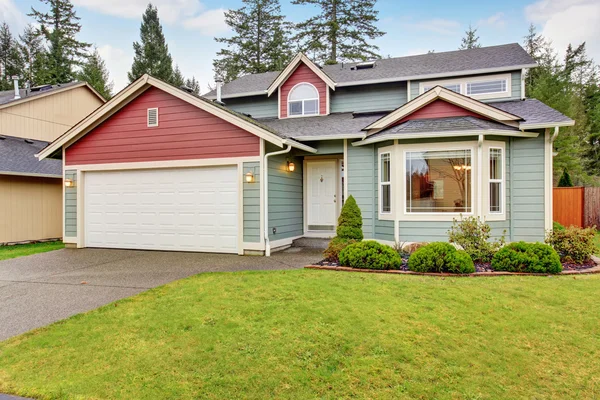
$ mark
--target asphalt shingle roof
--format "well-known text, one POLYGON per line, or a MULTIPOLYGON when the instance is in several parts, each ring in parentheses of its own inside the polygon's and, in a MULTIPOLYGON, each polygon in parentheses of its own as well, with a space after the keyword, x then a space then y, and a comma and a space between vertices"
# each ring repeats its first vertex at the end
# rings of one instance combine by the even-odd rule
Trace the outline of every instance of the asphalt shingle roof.
POLYGON ((33 98, 39 95, 48 93, 55 90, 62 89, 80 84, 81 82, 76 81, 68 83, 53 85, 49 88, 43 90, 37 91, 31 91, 27 94, 25 89, 19 89, 21 99, 14 99, 14 90, 0 91, 0 105, 7 104, 14 101, 26 99, 33 98))
POLYGON ((518 129, 497 122, 485 120, 470 116, 463 116, 459 117, 451 117, 430 119, 410 120, 382 131, 370 136, 371 137, 388 134, 409 134, 430 132, 471 131, 479 132, 488 130, 519 131, 518 129))
MULTIPOLYGON (((373 68, 365 69, 353 69, 357 63, 341 63, 333 65, 326 65, 321 68, 336 83, 342 85, 346 83, 379 80, 405 80, 411 78, 421 77, 425 78, 450 73, 457 73, 507 67, 520 67, 526 65, 534 65, 535 61, 530 56, 517 42, 503 45, 453 51, 383 59, 377 60, 373 68)), ((236 95, 265 91, 280 73, 278 72, 267 72, 267 73, 247 75, 226 84, 222 87, 222 94, 223 98, 236 95)), ((209 97, 216 95, 214 90, 205 95, 209 97)))
POLYGON ((500 109, 511 114, 516 115, 523 118, 522 124, 538 124, 568 122, 572 121, 571 119, 558 111, 548 106, 542 102, 536 99, 527 99, 523 100, 517 100, 511 101, 490 103, 489 105, 500 109))
POLYGON ((39 161, 34 155, 49 144, 43 141, 25 139, 9 136, 0 136, 0 174, 8 172, 8 173, 17 174, 21 173, 26 174, 52 175, 58 177, 62 176, 62 160, 46 159, 39 161))

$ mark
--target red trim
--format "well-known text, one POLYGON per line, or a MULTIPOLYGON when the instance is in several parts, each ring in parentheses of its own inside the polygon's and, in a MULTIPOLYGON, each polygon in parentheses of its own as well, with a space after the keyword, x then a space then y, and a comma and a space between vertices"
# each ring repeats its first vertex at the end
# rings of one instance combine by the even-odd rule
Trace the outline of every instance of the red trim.
POLYGON ((279 88, 280 94, 280 112, 281 118, 286 118, 288 115, 288 97, 289 93, 294 86, 300 83, 309 83, 316 87, 319 94, 319 115, 327 115, 327 92, 329 89, 326 83, 305 64, 301 63, 298 67, 279 88))
POLYGON ((69 165, 193 159, 256 156, 260 154, 260 138, 242 129, 159 89, 151 87, 107 120, 65 150, 65 164, 69 165), (147 108, 158 108, 159 127, 147 127, 147 108))
POLYGON ((409 120, 429 119, 464 116, 472 116, 483 119, 488 119, 486 117, 440 99, 438 99, 406 116, 393 124, 394 126, 409 120))

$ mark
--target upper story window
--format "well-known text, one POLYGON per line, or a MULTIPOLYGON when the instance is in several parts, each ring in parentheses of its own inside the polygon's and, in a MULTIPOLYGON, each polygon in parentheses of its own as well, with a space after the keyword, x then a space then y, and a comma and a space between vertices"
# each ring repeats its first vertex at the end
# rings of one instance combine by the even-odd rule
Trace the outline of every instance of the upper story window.
POLYGON ((300 83, 291 90, 288 97, 288 116, 300 116, 315 115, 319 114, 319 94, 316 88, 312 84, 306 83, 300 83))
POLYGON ((448 79, 450 80, 424 82, 420 83, 420 93, 422 94, 436 86, 441 86, 458 93, 481 100, 486 99, 509 97, 511 96, 511 74, 503 74, 501 75, 496 75, 468 78, 448 79))

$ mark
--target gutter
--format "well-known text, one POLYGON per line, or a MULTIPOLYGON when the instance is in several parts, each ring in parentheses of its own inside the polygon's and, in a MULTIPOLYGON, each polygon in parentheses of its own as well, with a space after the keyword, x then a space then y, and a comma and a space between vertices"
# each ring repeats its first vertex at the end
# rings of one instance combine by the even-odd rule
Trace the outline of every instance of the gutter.
POLYGON ((286 149, 279 151, 265 154, 264 159, 262 171, 264 188, 264 229, 265 251, 265 256, 269 257, 271 252, 270 251, 269 231, 268 220, 268 158, 272 156, 284 154, 288 153, 292 150, 292 145, 288 144, 286 149))
MULTIPOLYGON (((353 142, 351 146, 361 146, 388 140, 399 140, 420 139, 435 138, 454 137, 477 136, 481 133, 482 129, 474 129, 476 130, 453 131, 429 132, 424 132, 408 134, 404 134, 398 133, 381 135, 373 138, 368 138, 361 141, 353 142)), ((539 133, 533 132, 502 130, 485 130, 485 135, 490 135, 524 137, 531 138, 539 136, 539 133)))

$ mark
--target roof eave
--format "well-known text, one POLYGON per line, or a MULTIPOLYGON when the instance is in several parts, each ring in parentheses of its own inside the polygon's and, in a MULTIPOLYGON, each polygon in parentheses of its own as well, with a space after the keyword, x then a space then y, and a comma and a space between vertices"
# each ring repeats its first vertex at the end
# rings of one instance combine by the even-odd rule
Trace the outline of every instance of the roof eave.
POLYGON ((25 172, 5 171, 0 171, 0 175, 21 176, 29 177, 50 178, 54 178, 58 179, 62 178, 62 174, 49 174, 37 173, 25 172))
POLYGON ((327 135, 320 135, 304 136, 294 137, 295 140, 302 142, 329 140, 355 139, 363 139, 366 137, 366 133, 357 133, 355 134, 349 134, 327 135))
POLYGON ((421 132, 408 134, 398 133, 383 134, 357 142, 352 143, 353 146, 360 146, 391 140, 404 140, 419 139, 459 137, 485 135, 533 138, 537 137, 539 133, 535 132, 513 131, 496 129, 492 130, 485 130, 478 129, 474 130, 452 131, 443 131, 421 132))
POLYGON ((519 129, 525 130, 528 129, 540 129, 558 127, 567 127, 576 125, 574 120, 569 120, 571 121, 551 122, 546 122, 542 123, 532 124, 523 123, 519 124, 519 129))

